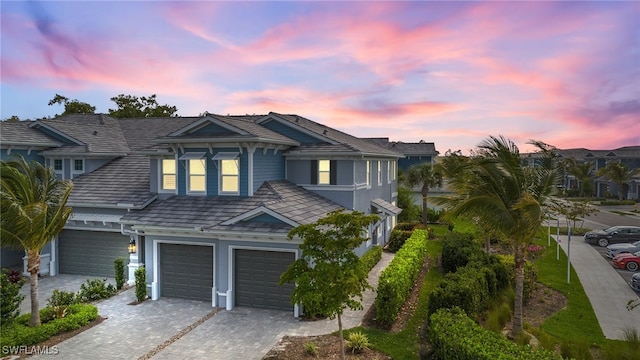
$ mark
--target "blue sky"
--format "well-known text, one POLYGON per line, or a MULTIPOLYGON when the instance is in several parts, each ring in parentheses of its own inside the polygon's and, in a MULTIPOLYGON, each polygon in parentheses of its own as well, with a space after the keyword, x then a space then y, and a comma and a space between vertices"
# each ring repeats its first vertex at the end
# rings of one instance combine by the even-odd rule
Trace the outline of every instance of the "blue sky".
POLYGON ((600 150, 640 144, 640 2, 449 2, 423 1, 338 2, 106 1, 4 1, 0 4, 1 28, 0 117, 38 118, 62 113, 62 107, 46 105, 57 94, 90 103, 103 113, 115 106, 109 99, 121 93, 142 96, 157 94, 158 102, 177 106, 180 115, 191 116, 205 112, 224 114, 296 113, 360 137, 386 137, 398 141, 431 141, 442 154, 448 149, 467 151, 490 135, 503 135, 515 141, 523 152, 531 149, 525 142, 535 138, 561 148, 586 147, 600 150))

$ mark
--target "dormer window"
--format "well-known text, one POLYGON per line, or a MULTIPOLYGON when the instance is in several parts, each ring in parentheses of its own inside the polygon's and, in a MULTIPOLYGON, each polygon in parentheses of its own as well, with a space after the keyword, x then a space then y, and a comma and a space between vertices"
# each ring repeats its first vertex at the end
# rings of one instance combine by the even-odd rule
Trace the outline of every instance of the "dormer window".
POLYGON ((176 191, 176 162, 174 158, 170 159, 161 159, 161 190, 166 191, 176 191))
POLYGON ((377 161, 377 177, 379 187, 381 184, 382 186, 382 163, 381 161, 377 161))
POLYGON ((53 159, 53 168, 57 178, 61 180, 62 178, 63 180, 63 160, 61 159, 53 159))
POLYGON ((236 152, 220 152, 213 157, 213 161, 219 161, 219 193, 222 195, 238 195, 240 188, 239 154, 236 152))
POLYGON ((84 160, 82 159, 74 159, 73 162, 73 167, 72 176, 75 177, 84 173, 84 160))
POLYGON ((321 159, 323 160, 311 160, 311 184, 316 185, 337 185, 337 177, 336 172, 337 162, 334 160, 321 159))
POLYGON ((180 160, 186 160, 187 178, 187 192, 194 194, 202 194, 206 193, 206 160, 204 157, 205 153, 186 153, 180 157, 180 160))
POLYGON ((370 188, 371 186, 371 161, 366 160, 366 184, 367 188, 370 188))

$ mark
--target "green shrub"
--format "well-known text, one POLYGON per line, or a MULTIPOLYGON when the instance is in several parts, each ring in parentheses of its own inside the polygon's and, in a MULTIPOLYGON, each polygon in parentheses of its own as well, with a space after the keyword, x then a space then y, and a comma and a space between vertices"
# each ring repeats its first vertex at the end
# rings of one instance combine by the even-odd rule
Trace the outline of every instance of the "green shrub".
POLYGON ((364 268, 367 274, 380 260, 382 256, 382 247, 378 246, 373 246, 363 254, 360 260, 364 268))
POLYGON ((466 265, 473 254, 478 252, 481 247, 473 242, 473 236, 470 234, 465 234, 457 232, 448 232, 443 239, 442 262, 442 266, 444 273, 453 272, 457 269, 466 265))
POLYGON ((0 321, 3 325, 12 321, 20 315, 20 304, 25 297, 24 295, 20 294, 20 290, 25 282, 21 275, 18 271, 12 271, 10 272, 6 269, 2 269, 0 276, 0 315, 1 313, 0 321))
POLYGON ((477 324, 460 309, 441 309, 431 315, 428 333, 428 339, 432 349, 432 359, 441 360, 448 359, 467 360, 522 359, 533 360, 562 359, 560 356, 546 350, 536 350, 526 346, 519 346, 501 335, 485 329, 477 324))
POLYGON ((396 252, 400 250, 408 238, 410 238, 414 230, 409 231, 401 230, 393 230, 389 237, 389 241, 387 245, 387 249, 392 252, 396 252))
POLYGON ((83 303, 87 303, 108 298, 114 295, 117 291, 115 287, 111 284, 107 284, 107 279, 88 279, 85 283, 81 284, 81 286, 77 296, 78 301, 83 303))
POLYGON ((428 308, 428 313, 431 314, 442 308, 450 309, 454 307, 458 307, 474 318, 481 314, 486 309, 490 297, 487 282, 483 273, 476 268, 471 266, 458 269, 455 273, 448 273, 445 277, 429 295, 428 308))
POLYGON ((70 292, 58 290, 59 289, 54 289, 50 298, 47 304, 48 307, 63 306, 67 306, 78 303, 79 299, 74 292, 70 292))
POLYGON ((146 268, 142 267, 137 268, 134 273, 135 279, 135 292, 137 301, 144 301, 147 296, 146 273, 146 268))
POLYGON ((409 222, 401 222, 397 224, 396 225, 393 230, 406 231, 413 231, 416 226, 420 224, 421 223, 409 222))
POLYGON ((4 324, 0 329, 0 342, 2 345, 2 355, 6 355, 11 347, 33 345, 45 341, 55 335, 80 328, 88 324, 98 317, 98 311, 96 306, 88 304, 76 304, 68 306, 66 316, 61 318, 52 317, 53 309, 48 307, 41 310, 40 313, 41 319, 50 319, 47 322, 43 321, 41 326, 35 327, 30 327, 29 322, 30 314, 26 314, 19 316, 12 324, 4 324))
POLYGON ((360 353, 366 349, 368 349, 370 345, 368 338, 365 334, 359 331, 352 331, 347 336, 346 343, 346 347, 353 353, 360 353))
POLYGON ((318 355, 319 352, 316 344, 312 342, 306 342, 304 345, 305 351, 307 354, 314 357, 318 355))
POLYGON ((123 288, 125 283, 125 259, 123 258, 118 258, 114 260, 115 278, 116 284, 116 288, 119 290, 123 288))
POLYGON ((627 200, 604 200, 600 202, 600 205, 604 206, 619 205, 633 205, 635 204, 635 200, 631 199, 627 200))
POLYGON ((376 310, 376 318, 379 323, 389 326, 394 322, 400 309, 404 303, 415 283, 425 261, 427 247, 426 232, 422 230, 415 230, 410 238, 406 241, 404 245, 396 254, 394 258, 382 273, 379 279, 378 291, 375 302, 376 310))

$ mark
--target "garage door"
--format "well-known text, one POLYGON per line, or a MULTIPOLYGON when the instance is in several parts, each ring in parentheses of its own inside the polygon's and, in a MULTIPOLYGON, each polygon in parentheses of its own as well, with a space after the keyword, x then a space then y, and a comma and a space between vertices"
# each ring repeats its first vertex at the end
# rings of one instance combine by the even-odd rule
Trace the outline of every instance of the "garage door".
POLYGON ((182 298, 195 300, 212 301, 213 274, 213 247, 207 246, 168 244, 160 244, 160 288, 161 296, 182 298))
POLYGON ((293 284, 278 285, 281 275, 294 260, 296 256, 291 252, 284 252, 249 250, 239 250, 235 250, 235 302, 237 306, 244 306, 275 309, 291 310, 293 306, 291 303, 291 296, 293 289, 293 284))
POLYGON ((115 275, 114 260, 120 257, 129 259, 128 249, 129 237, 118 233, 71 230, 63 230, 59 236, 58 244, 59 260, 59 272, 67 274, 87 275, 113 278, 115 275))

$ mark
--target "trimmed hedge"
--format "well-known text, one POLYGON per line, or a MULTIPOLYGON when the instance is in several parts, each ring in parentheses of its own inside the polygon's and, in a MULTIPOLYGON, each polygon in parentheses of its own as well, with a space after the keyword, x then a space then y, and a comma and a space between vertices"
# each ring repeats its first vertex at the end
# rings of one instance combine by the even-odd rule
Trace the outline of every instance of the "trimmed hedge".
POLYGON ((376 310, 376 318, 379 323, 389 326, 395 321, 399 311, 412 289, 424 263, 427 252, 427 233, 423 230, 415 230, 412 236, 407 240, 402 248, 397 253, 386 269, 381 273, 375 302, 376 310))
POLYGON ((405 244, 406 240, 410 238, 414 230, 409 231, 401 230, 393 230, 389 237, 389 241, 387 245, 387 249, 391 252, 398 252, 402 247, 405 244))
MULTIPOLYGON (((76 304, 68 306, 66 316, 43 323, 40 327, 29 327, 30 314, 24 314, 20 316, 11 324, 3 324, 0 330, 0 342, 2 345, 3 355, 5 355, 4 350, 8 350, 11 346, 28 346, 42 342, 58 334, 78 329, 90 323, 98 317, 98 311, 96 305, 86 304, 76 304)), ((39 311, 42 319, 49 319, 53 318, 54 308, 47 307, 39 311)))
POLYGON ((377 245, 372 247, 363 254, 360 260, 364 268, 367 274, 380 260, 382 256, 382 247, 377 245))
POLYGON ((529 347, 517 345, 501 335, 485 329, 477 324, 458 308, 450 310, 446 309, 440 309, 430 317, 428 336, 432 349, 432 359, 441 360, 449 359, 466 360, 490 360, 501 359, 510 360, 514 359, 541 360, 563 359, 562 357, 544 349, 533 349, 529 347))

